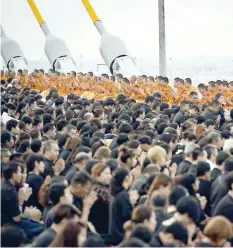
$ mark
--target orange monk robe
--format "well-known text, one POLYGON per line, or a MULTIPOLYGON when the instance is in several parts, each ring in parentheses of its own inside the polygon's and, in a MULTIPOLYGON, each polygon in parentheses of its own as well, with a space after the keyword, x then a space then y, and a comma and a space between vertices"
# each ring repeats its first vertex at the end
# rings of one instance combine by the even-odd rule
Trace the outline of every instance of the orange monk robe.
POLYGON ((173 103, 173 97, 174 95, 173 90, 170 85, 167 84, 163 86, 162 91, 163 95, 162 97, 162 101, 168 103, 170 107, 173 103))
POLYGON ((191 87, 186 87, 188 92, 189 92, 189 94, 192 92, 197 92, 197 91, 194 87, 190 86, 191 87))
POLYGON ((180 86, 176 88, 176 96, 174 98, 174 102, 175 104, 179 104, 182 100, 187 99, 187 98, 189 95, 189 93, 186 87, 180 87, 180 86))

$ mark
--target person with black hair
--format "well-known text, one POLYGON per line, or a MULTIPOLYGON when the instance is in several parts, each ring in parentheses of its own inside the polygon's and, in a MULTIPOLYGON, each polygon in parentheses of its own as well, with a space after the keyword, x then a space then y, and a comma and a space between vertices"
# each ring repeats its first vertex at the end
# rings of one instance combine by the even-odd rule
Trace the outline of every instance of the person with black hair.
POLYGON ((13 137, 10 132, 6 131, 2 131, 4 132, 1 132, 1 147, 4 148, 8 148, 10 151, 14 145, 14 141, 13 137))
POLYGON ((28 176, 27 177, 26 182, 32 190, 32 194, 29 198, 25 206, 32 207, 30 206, 36 207, 41 210, 42 210, 42 207, 38 200, 38 194, 40 189, 42 185, 44 180, 42 176, 40 174, 44 172, 44 166, 45 168, 44 161, 44 157, 40 155, 34 154, 32 154, 27 157, 26 162, 28 176))
POLYGON ((68 121, 64 119, 59 120, 56 124, 56 129, 57 131, 55 139, 56 137, 56 141, 57 140, 59 136, 65 133, 65 128, 68 124, 68 121))
POLYGON ((23 230, 13 226, 8 225, 1 227, 1 247, 21 247, 25 245, 27 241, 27 238, 23 230))
POLYGON ((175 115, 172 121, 173 123, 177 123, 180 127, 181 123, 184 123, 187 118, 187 113, 189 110, 189 101, 185 100, 182 100, 180 103, 180 108, 179 112, 175 115))
POLYGON ((111 237, 111 245, 115 245, 119 244, 122 240, 124 236, 124 231, 123 226, 125 222, 131 219, 132 209, 133 211, 133 205, 132 198, 127 191, 131 185, 133 179, 131 174, 129 170, 125 168, 117 168, 112 178, 110 185, 111 195, 112 193, 113 199, 110 204, 109 229, 109 234, 111 237))
POLYGON ((22 116, 22 118, 20 119, 24 124, 25 122, 26 127, 26 131, 30 131, 32 127, 32 118, 26 115, 22 116))
POLYGON ((220 151, 217 156, 216 159, 216 164, 215 168, 211 171, 211 181, 213 182, 220 176, 221 176, 224 170, 224 164, 225 160, 229 157, 229 154, 225 152, 221 151, 220 151))
POLYGON ((168 202, 169 204, 167 210, 167 217, 170 218, 176 213, 177 209, 176 207, 177 203, 182 197, 190 195, 187 189, 184 186, 180 185, 179 185, 172 189, 169 195, 168 202))
POLYGON ((208 132, 209 131, 213 131, 215 129, 215 125, 216 125, 214 120, 210 119, 206 119, 208 120, 205 120, 204 124, 206 127, 206 131, 208 132))
POLYGON ((55 133, 55 129, 53 124, 48 123, 44 125, 42 131, 43 131, 43 135, 41 139, 42 141, 43 142, 51 139, 52 140, 54 139, 56 134, 55 133))
POLYGON ((16 139, 16 137, 19 133, 18 121, 14 119, 12 119, 6 122, 6 130, 10 132, 12 135, 15 141, 16 139))
POLYGON ((233 158, 231 157, 230 157, 226 159, 224 163, 224 173, 215 180, 212 185, 210 192, 210 197, 211 211, 212 215, 217 205, 222 198, 227 194, 228 190, 226 179, 227 178, 229 173, 233 171, 233 158))
POLYGON ((42 232, 44 227, 42 224, 28 220, 22 218, 21 211, 23 203, 27 201, 32 192, 32 188, 23 188, 22 183, 24 180, 23 174, 24 166, 20 163, 15 161, 11 161, 4 169, 3 173, 5 181, 1 186, 1 214, 2 218, 1 221, 1 225, 7 224, 23 229, 28 238, 32 238, 32 237, 36 236, 42 232), (17 191, 17 188, 21 188, 17 191))
POLYGON ((33 119, 32 125, 32 129, 36 129, 40 131, 42 130, 43 126, 43 122, 40 116, 35 116, 33 119))
POLYGON ((197 177, 199 180, 199 188, 197 192, 198 194, 199 192, 200 196, 204 196, 206 198, 207 202, 204 210, 207 215, 210 216, 211 216, 210 197, 210 191, 212 183, 211 184, 210 177, 210 165, 206 162, 199 162, 197 165, 197 177))
POLYGON ((52 183, 49 188, 48 191, 48 195, 51 202, 53 206, 46 214, 44 223, 46 228, 49 228, 52 224, 54 220, 56 208, 59 204, 72 204, 73 202, 73 197, 69 189, 66 184, 59 182, 61 183, 52 183))
POLYGON ((42 143, 40 140, 32 140, 30 146, 30 150, 31 148, 32 152, 37 153, 41 153, 42 143))
POLYGON ((231 211, 233 208, 233 171, 229 173, 226 179, 226 184, 228 189, 228 193, 220 200, 216 206, 216 207, 213 212, 213 216, 219 216, 217 215, 225 216, 232 224, 233 222, 233 212, 231 211))
POLYGON ((57 234, 59 234, 64 228, 69 220, 78 221, 80 217, 80 213, 76 207, 70 204, 66 203, 60 203, 62 204, 58 204, 58 205, 54 212, 54 216, 53 221, 50 227, 48 228, 37 237, 33 241, 31 247, 49 247, 49 246, 55 238, 57 234))
POLYGON ((187 246, 189 238, 188 231, 186 226, 180 222, 173 222, 173 223, 163 228, 158 234, 153 236, 151 241, 150 244, 151 247, 171 247, 171 245, 186 246, 187 246))

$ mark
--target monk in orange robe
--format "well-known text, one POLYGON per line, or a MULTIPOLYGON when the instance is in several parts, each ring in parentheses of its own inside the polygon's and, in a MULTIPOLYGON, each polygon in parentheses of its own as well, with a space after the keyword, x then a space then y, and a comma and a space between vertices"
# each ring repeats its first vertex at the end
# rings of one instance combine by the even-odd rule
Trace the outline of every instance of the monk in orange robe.
POLYGON ((184 84, 187 89, 188 93, 190 94, 192 92, 196 92, 196 90, 192 85, 192 80, 190 78, 186 78, 184 84))

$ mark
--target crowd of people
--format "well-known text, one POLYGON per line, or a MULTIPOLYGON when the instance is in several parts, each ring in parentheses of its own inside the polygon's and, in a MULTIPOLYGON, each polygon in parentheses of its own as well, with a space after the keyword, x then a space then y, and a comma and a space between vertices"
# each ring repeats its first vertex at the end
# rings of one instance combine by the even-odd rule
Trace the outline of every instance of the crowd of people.
POLYGON ((220 80, 198 85, 197 89, 193 87, 191 79, 175 78, 172 87, 167 77, 133 76, 128 79, 119 74, 116 78, 105 74, 98 77, 91 72, 85 74, 73 72, 67 75, 51 70, 47 73, 42 70, 35 70, 30 74, 25 70, 19 70, 16 74, 11 71, 1 72, 1 247, 106 247, 110 246, 131 247, 233 247, 233 83, 220 80))

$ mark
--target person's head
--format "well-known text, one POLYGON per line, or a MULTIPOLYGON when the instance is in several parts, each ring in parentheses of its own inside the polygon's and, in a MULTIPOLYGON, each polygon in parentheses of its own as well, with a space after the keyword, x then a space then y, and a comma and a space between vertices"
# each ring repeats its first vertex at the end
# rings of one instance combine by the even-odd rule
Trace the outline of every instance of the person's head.
POLYGON ((65 126, 65 133, 72 137, 75 136, 76 136, 77 130, 77 128, 73 125, 69 124, 65 126))
POLYGON ((64 119, 59 120, 56 124, 56 128, 58 133, 59 132, 63 134, 65 133, 65 128, 68 124, 68 121, 64 119))
POLYGON ((30 132, 31 139, 34 140, 41 140, 41 134, 39 130, 37 129, 32 129, 30 132))
POLYGON ((124 146, 120 147, 119 151, 118 160, 121 166, 124 167, 131 169, 135 168, 136 167, 138 163, 135 152, 132 150, 131 150, 124 146))
POLYGON ((179 245, 183 246, 187 245, 188 241, 188 231, 184 224, 183 224, 180 222, 175 222, 170 225, 166 226, 159 234, 161 241, 164 246, 179 245))
POLYGON ((148 152, 148 157, 152 164, 158 165, 162 166, 166 164, 166 150, 163 148, 159 146, 155 146, 151 148, 150 148, 148 152))
POLYGON ((62 231, 58 233, 50 245, 50 247, 83 247, 83 244, 86 239, 86 231, 85 227, 81 222, 74 220, 68 220, 64 227, 63 227, 62 231))
POLYGON ((58 204, 58 203, 71 204, 73 203, 73 198, 72 194, 71 194, 69 189, 66 184, 62 183, 52 183, 49 187, 48 192, 49 198, 50 200, 54 206, 58 204))
POLYGON ((14 135, 18 135, 19 132, 18 121, 14 119, 12 119, 6 122, 6 130, 7 130, 13 134, 14 135))
POLYGON ((90 158, 88 154, 83 152, 79 152, 74 158, 72 162, 75 167, 82 171, 84 171, 86 166, 86 164, 89 159, 90 158))
POLYGON ((129 170, 125 168, 117 168, 114 172, 113 176, 111 180, 110 185, 111 194, 114 196, 116 196, 116 195, 124 190, 128 190, 131 185, 133 181, 133 180, 132 176, 129 170))
POLYGON ((197 165, 197 177, 201 179, 208 180, 209 182, 210 178, 210 169, 211 169, 209 164, 206 162, 199 162, 197 165))
POLYGON ((44 135, 50 139, 54 139, 56 134, 55 132, 55 128, 53 124, 48 123, 44 125, 42 130, 44 135))
POLYGON ((33 129, 37 129, 37 130, 41 131, 43 127, 43 122, 40 116, 36 116, 33 118, 32 127, 33 129))
POLYGON ((162 174, 157 174, 153 180, 153 181, 148 191, 148 195, 151 196, 158 194, 162 194, 167 197, 170 194, 172 181, 170 177, 166 175, 161 173, 162 174))
POLYGON ((108 165, 102 164, 98 164, 94 165, 91 171, 92 176, 93 180, 94 180, 99 183, 107 185, 109 185, 112 177, 110 167, 109 169, 108 165))
POLYGON ((111 150, 107 147, 103 146, 99 148, 98 148, 94 155, 94 158, 99 160, 103 162, 104 162, 109 159, 110 159, 111 155, 111 150))
POLYGON ((218 154, 218 151, 216 147, 212 145, 208 145, 204 147, 205 152, 206 150, 207 155, 207 159, 213 162, 214 163, 216 162, 216 158, 218 154))
POLYGON ((184 224, 198 223, 198 222, 200 218, 200 206, 196 198, 192 196, 186 196, 184 197, 183 197, 178 201, 176 206, 177 208, 177 213, 181 216, 180 221, 184 224))
POLYGON ((223 144, 223 142, 221 134, 216 131, 211 131, 213 132, 210 132, 207 136, 208 139, 210 144, 214 145, 219 151, 222 148, 223 144))
POLYGON ((210 241, 213 246, 217 246, 222 247, 226 240, 232 237, 233 235, 233 229, 232 225, 228 219, 223 216, 215 216, 209 220, 204 229, 203 233, 206 237, 210 239, 210 241))
POLYGON ((217 154, 216 159, 216 164, 219 168, 220 167, 224 168, 224 164, 225 160, 229 157, 229 154, 223 151, 221 151, 217 154))
POLYGON ((209 108, 209 109, 215 113, 217 113, 218 112, 221 105, 218 101, 214 100, 210 103, 209 108))
POLYGON ((6 164, 7 162, 8 164, 11 154, 8 148, 1 148, 1 162, 6 164))
POLYGON ((58 157, 59 153, 59 148, 57 142, 52 140, 47 140, 49 141, 44 142, 43 147, 43 153, 46 158, 47 159, 51 161, 56 161, 58 157))
POLYGON ((224 165, 224 170, 225 172, 229 172, 233 171, 233 157, 229 157, 225 160, 224 165))
POLYGON ((195 164, 202 161, 206 161, 207 160, 207 156, 206 151, 203 151, 203 149, 199 147, 195 148, 192 152, 192 160, 194 164, 195 162, 195 164))
POLYGON ((16 161, 10 161, 5 167, 3 171, 3 175, 6 181, 11 181, 12 184, 17 185, 21 185, 21 183, 23 179, 23 169, 21 163, 20 163, 16 161))
POLYGON ((225 104, 225 99, 223 94, 219 93, 218 92, 215 96, 215 100, 219 102, 221 106, 222 105, 225 104))
POLYGON ((152 143, 152 139, 148 136, 145 135, 141 137, 137 140, 140 142, 142 151, 147 152, 148 152, 149 149, 152 143))
POLYGON ((7 131, 3 131, 1 134, 1 143, 2 147, 11 149, 14 145, 14 141, 12 136, 11 133, 10 133, 7 131))
POLYGON ((71 181, 71 190, 72 194, 73 194, 78 197, 83 198, 90 193, 90 192, 92 185, 92 180, 91 176, 87 173, 82 171, 78 172, 73 176, 73 177, 71 181))
POLYGON ((1 228, 1 246, 4 247, 21 247, 25 245, 27 241, 27 237, 22 229, 10 225, 6 225, 1 228))
POLYGON ((24 115, 21 119, 21 121, 25 123, 26 127, 26 130, 29 131, 31 130, 32 124, 32 118, 26 115, 24 115))
POLYGON ((26 162, 27 172, 35 172, 39 174, 44 172, 45 165, 44 164, 44 157, 40 155, 34 154, 32 154, 27 157, 26 162))
POLYGON ((213 131, 215 128, 215 122, 211 119, 207 119, 204 123, 204 124, 206 127, 207 128, 206 131, 213 131))
POLYGON ((168 200, 169 200, 169 205, 177 206, 176 205, 177 203, 182 197, 187 196, 189 195, 188 190, 184 187, 180 185, 177 186, 170 191, 172 192, 170 192, 168 200))
POLYGON ((181 110, 185 111, 183 112, 188 112, 189 110, 189 101, 185 100, 183 100, 180 102, 180 106, 181 110))
POLYGON ((124 228, 126 232, 131 232, 135 225, 139 224, 143 224, 147 227, 148 227, 151 232, 154 232, 156 227, 156 217, 154 212, 151 207, 144 205, 139 205, 133 209, 131 220, 127 222, 124 224, 124 228))
POLYGON ((36 153, 40 153, 41 151, 42 146, 42 142, 39 140, 32 140, 30 146, 32 152, 36 153))
POLYGON ((195 117, 199 114, 200 111, 197 105, 191 105, 189 111, 190 115, 194 118, 195 117))

